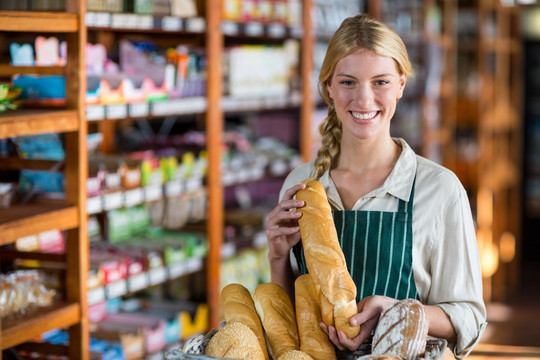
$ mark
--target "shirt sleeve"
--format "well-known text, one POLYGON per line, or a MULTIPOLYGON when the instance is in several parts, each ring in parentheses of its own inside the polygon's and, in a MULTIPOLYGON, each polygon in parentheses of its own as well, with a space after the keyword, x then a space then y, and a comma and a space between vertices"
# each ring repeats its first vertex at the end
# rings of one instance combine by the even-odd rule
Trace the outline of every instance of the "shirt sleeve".
POLYGON ((280 191, 279 198, 279 202, 283 198, 285 191, 302 181, 310 176, 313 171, 313 162, 307 162, 309 163, 304 163, 300 165, 290 172, 286 178, 284 182, 280 191))
POLYGON ((486 326, 486 310, 483 298, 482 277, 474 224, 467 195, 464 189, 456 178, 454 191, 448 191, 453 195, 444 202, 438 234, 434 246, 431 262, 432 285, 427 301, 429 305, 439 306, 448 315, 457 334, 457 344, 448 344, 456 358, 465 358, 472 349, 478 342, 486 326))

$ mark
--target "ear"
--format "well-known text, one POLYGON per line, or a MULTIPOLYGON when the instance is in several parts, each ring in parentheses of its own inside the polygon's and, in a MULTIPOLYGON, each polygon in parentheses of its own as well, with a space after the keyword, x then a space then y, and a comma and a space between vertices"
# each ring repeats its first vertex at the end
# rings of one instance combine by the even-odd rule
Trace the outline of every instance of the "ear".
POLYGON ((331 82, 327 82, 325 86, 326 86, 326 90, 327 90, 329 95, 331 99, 334 99, 333 88, 332 90, 331 82))
POLYGON ((406 84, 407 76, 408 75, 404 74, 400 76, 399 83, 399 85, 398 96, 396 97, 401 98, 403 95, 404 89, 406 84))

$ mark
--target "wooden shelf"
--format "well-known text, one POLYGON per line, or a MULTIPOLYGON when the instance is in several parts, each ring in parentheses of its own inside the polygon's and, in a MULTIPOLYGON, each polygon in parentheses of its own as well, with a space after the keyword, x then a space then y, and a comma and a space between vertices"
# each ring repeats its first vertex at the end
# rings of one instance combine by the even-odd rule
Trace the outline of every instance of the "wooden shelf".
POLYGON ((38 337, 43 333, 54 329, 72 326, 80 322, 81 309, 79 303, 71 303, 61 302, 48 307, 42 308, 36 311, 32 311, 29 315, 25 317, 18 316, 11 319, 3 320, 2 325, 0 343, 3 350, 34 339, 38 337))
POLYGON ((54 109, 44 110, 24 109, 22 110, 8 111, 0 114, 0 138, 15 137, 15 136, 34 135, 52 132, 64 132, 77 131, 79 128, 79 122, 77 110, 62 110, 54 109))
POLYGON ((49 200, 40 200, 27 205, 17 205, 10 207, 0 209, 0 235, 0 246, 12 243, 18 239, 25 236, 34 235, 48 230, 57 229, 65 230, 77 227, 79 223, 78 216, 78 211, 76 207, 65 204, 65 202, 49 200))
POLYGON ((0 64, 0 75, 5 76, 10 76, 19 74, 46 75, 64 75, 65 68, 61 66, 15 66, 8 64, 0 64))
POLYGON ((43 32, 66 33, 79 31, 79 24, 77 14, 56 12, 37 12, 15 11, 0 11, 0 31, 27 32, 43 32))

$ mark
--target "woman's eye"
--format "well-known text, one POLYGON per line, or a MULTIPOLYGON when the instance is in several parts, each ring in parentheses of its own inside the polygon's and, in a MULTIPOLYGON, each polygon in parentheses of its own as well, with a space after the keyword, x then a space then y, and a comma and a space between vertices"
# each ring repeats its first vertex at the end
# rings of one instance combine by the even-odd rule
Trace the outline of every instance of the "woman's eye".
POLYGON ((382 86, 388 84, 389 82, 385 80, 377 80, 376 82, 375 80, 375 85, 380 86, 382 86))
POLYGON ((343 80, 339 83, 346 86, 350 86, 354 84, 353 81, 349 80, 343 80))

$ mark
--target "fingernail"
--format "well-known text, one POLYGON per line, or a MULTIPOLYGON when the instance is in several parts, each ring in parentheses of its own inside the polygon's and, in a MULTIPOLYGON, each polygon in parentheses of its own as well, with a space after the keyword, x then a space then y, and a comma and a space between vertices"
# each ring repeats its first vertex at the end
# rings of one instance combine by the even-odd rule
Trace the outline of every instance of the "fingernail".
POLYGON ((357 326, 358 324, 358 320, 354 318, 351 320, 352 327, 353 326, 357 326))

